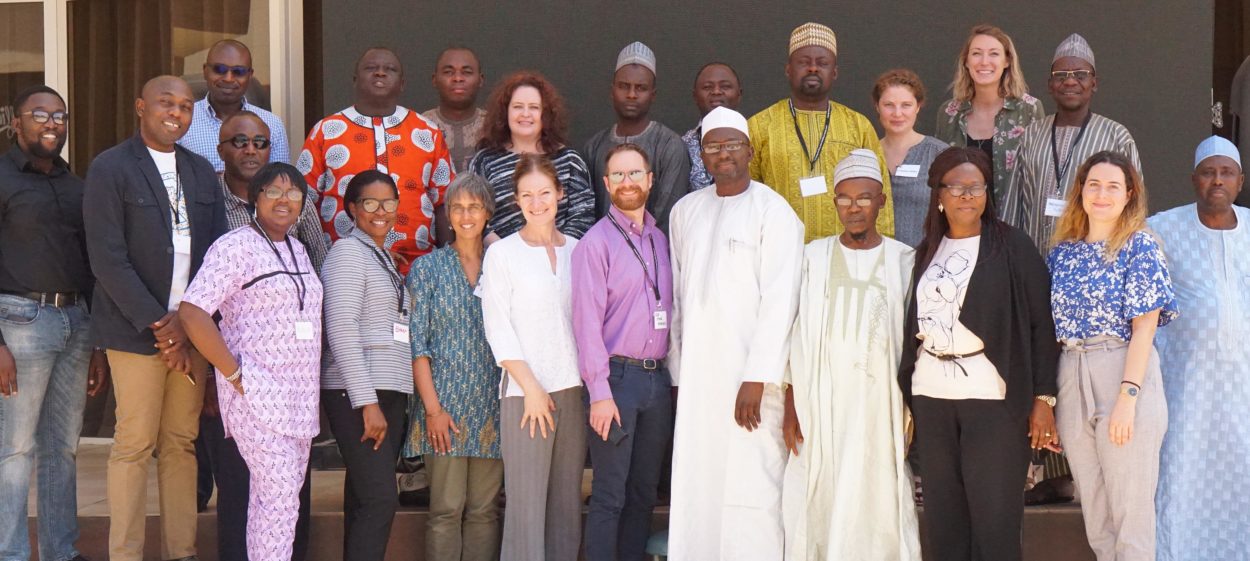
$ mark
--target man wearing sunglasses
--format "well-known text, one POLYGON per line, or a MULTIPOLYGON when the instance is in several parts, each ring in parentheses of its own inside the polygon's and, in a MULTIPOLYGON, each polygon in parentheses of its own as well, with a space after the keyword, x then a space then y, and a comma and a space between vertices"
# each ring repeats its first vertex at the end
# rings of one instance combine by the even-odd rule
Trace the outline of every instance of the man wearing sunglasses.
POLYGON ((0 515, 0 559, 30 559, 27 517, 27 502, 32 468, 38 466, 39 553, 45 559, 82 560, 73 543, 78 536, 75 457, 86 395, 97 395, 107 384, 108 367, 103 351, 92 353, 86 297, 95 282, 86 255, 86 241, 82 218, 83 181, 71 173, 60 155, 66 139, 69 118, 63 97, 48 86, 34 86, 16 95, 14 106, 17 113, 9 124, 16 133, 16 145, 0 159, 0 397, 0 515))
POLYGON ((290 147, 283 121, 274 114, 248 102, 245 96, 253 76, 252 59, 250 51, 247 46, 237 40, 228 39, 217 42, 210 48, 203 66, 203 74, 209 93, 195 104, 194 117, 186 135, 178 142, 209 160, 216 172, 221 173, 224 168, 224 162, 217 149, 220 129, 228 118, 243 111, 248 111, 260 117, 270 131, 269 139, 271 145, 270 160, 260 163, 277 162, 290 163, 290 147))

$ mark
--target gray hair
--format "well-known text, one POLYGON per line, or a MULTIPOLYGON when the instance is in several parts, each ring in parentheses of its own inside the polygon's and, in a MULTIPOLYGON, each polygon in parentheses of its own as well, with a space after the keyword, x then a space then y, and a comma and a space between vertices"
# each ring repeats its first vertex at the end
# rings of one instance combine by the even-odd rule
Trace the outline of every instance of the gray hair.
POLYGON ((476 200, 481 203, 489 215, 494 216, 496 203, 493 189, 485 178, 475 173, 465 173, 457 176, 447 188, 444 202, 449 203, 462 196, 467 196, 476 200))

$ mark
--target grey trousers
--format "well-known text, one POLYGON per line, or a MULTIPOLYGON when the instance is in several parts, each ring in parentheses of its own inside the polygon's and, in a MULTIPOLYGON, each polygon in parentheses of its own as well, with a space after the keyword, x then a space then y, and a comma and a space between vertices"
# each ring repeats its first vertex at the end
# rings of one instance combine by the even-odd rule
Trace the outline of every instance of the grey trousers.
POLYGON ((1088 540, 1099 561, 1154 561, 1156 542, 1155 495, 1158 481, 1160 452, 1168 420, 1157 351, 1152 348, 1140 394, 1137 399, 1132 438, 1122 447, 1111 443, 1108 431, 1110 416, 1120 394, 1128 343, 1109 337, 1097 337, 1075 344, 1066 344, 1060 359, 1058 378, 1059 392, 1056 413, 1057 427, 1079 492, 1088 540))
POLYGON ((498 558, 500 543, 500 520, 497 500, 503 481, 503 463, 499 459, 444 456, 426 453, 424 460, 430 479, 430 514, 426 536, 426 558, 432 560, 463 561, 490 561, 498 558))
POLYGON ((557 428, 544 439, 538 432, 532 439, 528 430, 521 430, 520 424, 524 411, 524 397, 508 397, 501 400, 501 440, 507 500, 505 511, 501 561, 577 561, 581 538, 581 485, 586 456, 586 408, 582 399, 583 389, 579 386, 551 393, 556 409, 552 414, 557 428))

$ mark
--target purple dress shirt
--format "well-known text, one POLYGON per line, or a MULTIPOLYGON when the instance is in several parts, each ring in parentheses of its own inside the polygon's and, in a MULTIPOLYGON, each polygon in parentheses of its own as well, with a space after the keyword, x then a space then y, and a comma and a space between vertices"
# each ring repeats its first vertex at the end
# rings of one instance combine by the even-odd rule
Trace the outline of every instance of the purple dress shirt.
POLYGON ((610 356, 619 356, 637 359, 663 359, 668 355, 669 329, 655 329, 655 312, 662 311, 670 323, 672 311, 672 272, 667 238, 656 226, 655 219, 646 212, 642 230, 614 206, 581 239, 572 254, 572 283, 573 331, 578 350, 579 368, 592 402, 613 398, 608 381, 610 356), (614 222, 626 232, 646 263, 646 271, 614 222), (658 283, 660 299, 657 305, 652 283, 658 283))

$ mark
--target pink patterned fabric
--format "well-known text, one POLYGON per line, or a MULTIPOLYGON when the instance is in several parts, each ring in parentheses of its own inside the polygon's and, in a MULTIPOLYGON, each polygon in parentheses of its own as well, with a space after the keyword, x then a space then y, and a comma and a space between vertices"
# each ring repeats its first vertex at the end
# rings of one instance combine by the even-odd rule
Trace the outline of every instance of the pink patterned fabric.
POLYGON ((248 409, 239 407, 229 412, 223 411, 223 421, 233 427, 233 436, 250 471, 247 531, 247 552, 250 561, 289 561, 292 555, 293 543, 299 508, 299 497, 310 452, 311 438, 293 437, 279 435, 260 423, 248 409))
MULTIPOLYGON (((244 395, 239 395, 219 371, 216 380, 225 433, 232 434, 231 412, 236 408, 247 408, 259 423, 277 435, 310 439, 318 433, 319 380, 322 333, 322 286, 313 269, 305 248, 291 237, 292 256, 285 242, 276 242, 273 247, 251 226, 236 229, 220 238, 211 246, 200 270, 184 295, 183 302, 192 304, 210 313, 220 311, 222 318, 218 326, 229 349, 239 360, 243 368, 244 395), (296 322, 310 323, 311 338, 302 341, 296 337, 296 322), (301 289, 296 279, 303 282, 303 307, 300 302, 301 289), (286 274, 297 270, 291 259, 297 262, 300 275, 286 274), (274 249, 282 256, 282 263, 274 249)), ((238 444, 245 458, 244 443, 238 444)))

